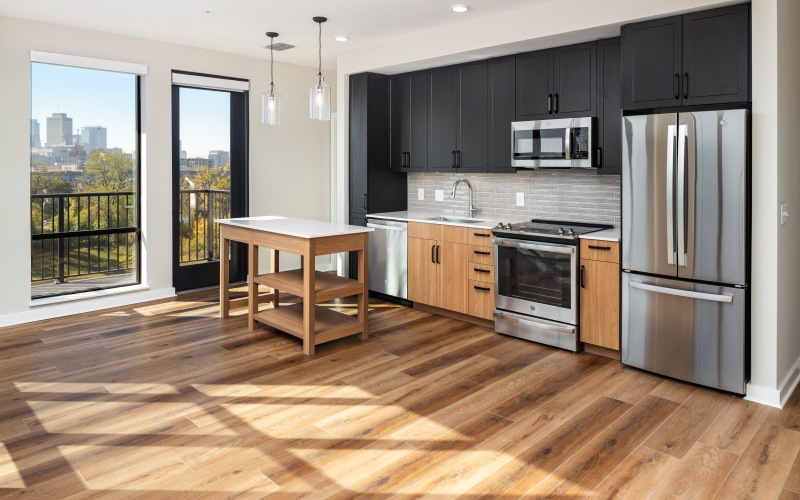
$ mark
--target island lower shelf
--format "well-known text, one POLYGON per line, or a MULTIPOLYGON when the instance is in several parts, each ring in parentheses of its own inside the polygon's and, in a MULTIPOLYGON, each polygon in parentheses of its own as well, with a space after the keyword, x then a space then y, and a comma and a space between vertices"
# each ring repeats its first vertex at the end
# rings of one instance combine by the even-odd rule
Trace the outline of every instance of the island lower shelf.
MULTIPOLYGON (((358 281, 338 276, 334 274, 315 271, 314 285, 315 291, 314 302, 319 303, 364 293, 364 284, 358 281)), ((288 292, 294 295, 304 297, 304 278, 302 269, 285 271, 254 276, 254 282, 275 289, 288 292)))
MULTIPOLYGON (((314 305, 314 314, 315 343, 318 344, 348 336, 362 331, 363 327, 358 320, 358 318, 330 310, 328 308, 314 305)), ((264 310, 254 315, 255 320, 300 338, 304 338, 304 327, 303 323, 304 311, 304 305, 301 303, 264 310)))

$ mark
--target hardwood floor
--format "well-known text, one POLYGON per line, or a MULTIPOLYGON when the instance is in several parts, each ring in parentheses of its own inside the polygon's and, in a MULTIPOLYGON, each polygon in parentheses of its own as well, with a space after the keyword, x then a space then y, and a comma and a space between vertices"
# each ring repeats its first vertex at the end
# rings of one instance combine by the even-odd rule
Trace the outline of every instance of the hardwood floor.
MULTIPOLYGON (((578 355, 492 333, 489 329, 377 301, 370 304, 370 339, 347 338, 320 345, 315 356, 304 357, 299 340, 266 328, 248 333, 245 309, 236 310, 230 319, 219 320, 216 294, 212 291, 182 296, 175 301, 142 305, 0 329, 0 496, 151 498, 239 497, 380 498, 414 496, 484 498, 556 497, 625 498, 785 498, 800 497, 800 392, 783 411, 747 402, 740 398, 623 367, 619 362, 585 353, 578 355)), ((342 302, 328 306, 355 314, 356 305, 342 302)))

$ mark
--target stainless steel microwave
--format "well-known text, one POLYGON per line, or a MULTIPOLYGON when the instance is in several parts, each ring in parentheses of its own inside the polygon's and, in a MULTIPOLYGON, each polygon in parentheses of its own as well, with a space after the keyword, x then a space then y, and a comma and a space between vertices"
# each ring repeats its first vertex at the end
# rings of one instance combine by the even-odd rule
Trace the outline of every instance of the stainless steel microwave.
POLYGON ((512 167, 521 168, 593 168, 594 137, 593 132, 593 117, 573 118, 516 122, 511 123, 512 139, 512 167))

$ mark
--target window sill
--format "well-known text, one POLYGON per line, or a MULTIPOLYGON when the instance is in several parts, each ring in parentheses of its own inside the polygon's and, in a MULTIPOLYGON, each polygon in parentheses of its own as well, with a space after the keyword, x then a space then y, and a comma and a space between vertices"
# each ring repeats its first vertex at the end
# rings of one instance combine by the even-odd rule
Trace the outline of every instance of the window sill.
POLYGON ((57 304, 81 300, 115 295, 146 290, 150 289, 148 285, 139 284, 102 290, 98 290, 61 296, 36 299, 32 299, 29 304, 32 307, 57 304))

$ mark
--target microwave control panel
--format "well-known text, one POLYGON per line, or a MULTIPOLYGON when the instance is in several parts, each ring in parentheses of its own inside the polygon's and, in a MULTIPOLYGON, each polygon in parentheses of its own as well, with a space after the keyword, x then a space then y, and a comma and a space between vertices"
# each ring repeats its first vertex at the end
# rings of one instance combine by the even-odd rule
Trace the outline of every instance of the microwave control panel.
POLYGON ((571 159, 589 159, 589 128, 581 128, 576 128, 572 129, 572 144, 571 159))

